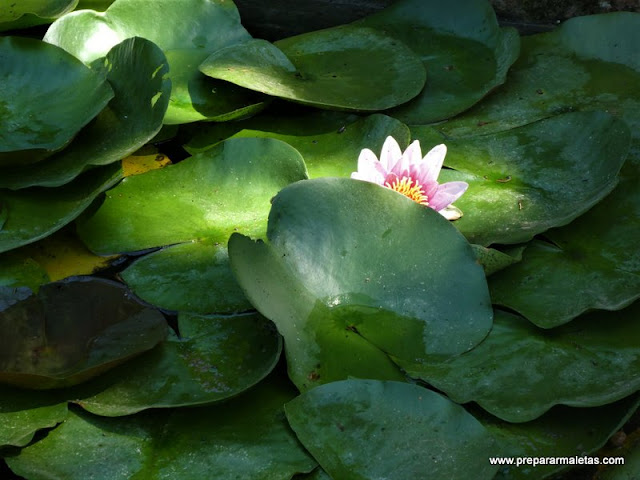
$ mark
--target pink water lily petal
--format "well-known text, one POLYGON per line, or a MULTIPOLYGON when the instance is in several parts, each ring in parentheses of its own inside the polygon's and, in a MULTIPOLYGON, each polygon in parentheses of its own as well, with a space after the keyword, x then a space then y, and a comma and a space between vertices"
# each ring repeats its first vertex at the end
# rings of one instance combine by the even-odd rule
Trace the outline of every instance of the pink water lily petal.
POLYGON ((456 200, 467 190, 468 186, 466 182, 457 181, 453 182, 450 182, 439 185, 435 193, 432 197, 429 197, 429 206, 437 211, 439 211, 451 204, 456 200))
POLYGON ((396 140, 392 137, 388 136, 385 141, 383 145, 380 157, 380 164, 384 167, 386 171, 391 171, 393 166, 402 158, 402 152, 400 147, 396 140))
POLYGON ((358 171, 351 174, 351 178, 357 179, 379 184, 382 184, 387 174, 387 172, 378 160, 374 152, 368 149, 363 149, 360 154, 358 161, 358 171))
POLYGON ((437 182, 438 177, 444 161, 447 151, 446 145, 440 144, 431 149, 424 158, 417 168, 418 168, 418 181, 424 184, 428 184, 433 182, 437 182))
POLYGON ((400 177, 406 176, 410 176, 411 174, 412 167, 418 164, 422 161, 421 151, 419 141, 416 140, 406 149, 397 163, 390 170, 400 177))

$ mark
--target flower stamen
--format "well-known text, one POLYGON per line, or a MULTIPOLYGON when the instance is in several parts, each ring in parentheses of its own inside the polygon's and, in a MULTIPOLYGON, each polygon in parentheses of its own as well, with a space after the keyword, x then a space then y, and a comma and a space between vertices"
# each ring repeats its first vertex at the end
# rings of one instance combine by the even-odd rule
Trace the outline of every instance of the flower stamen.
POLYGON ((393 190, 406 196, 416 202, 425 206, 429 206, 428 198, 425 193, 423 188, 418 182, 407 176, 404 176, 400 179, 396 179, 392 182, 385 182, 385 186, 393 190))

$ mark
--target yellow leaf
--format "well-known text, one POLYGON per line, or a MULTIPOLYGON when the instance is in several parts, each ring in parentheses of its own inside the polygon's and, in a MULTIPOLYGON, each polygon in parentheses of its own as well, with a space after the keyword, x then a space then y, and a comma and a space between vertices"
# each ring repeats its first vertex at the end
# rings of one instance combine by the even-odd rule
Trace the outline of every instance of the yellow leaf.
POLYGON ((150 145, 146 145, 127 158, 123 159, 122 163, 124 175, 126 177, 140 174, 155 169, 159 169, 171 164, 171 160, 163 154, 159 153, 157 149, 150 145))

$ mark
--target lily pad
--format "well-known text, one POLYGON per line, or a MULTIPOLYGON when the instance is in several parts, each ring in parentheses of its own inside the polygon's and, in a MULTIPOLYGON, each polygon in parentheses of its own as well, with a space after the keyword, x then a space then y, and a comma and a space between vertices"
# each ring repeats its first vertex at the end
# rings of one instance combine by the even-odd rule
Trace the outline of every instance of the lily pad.
POLYGON ((91 378, 136 355, 153 347, 166 336, 167 326, 163 316, 158 312, 144 306, 129 298, 124 286, 112 281, 79 277, 73 281, 51 283, 41 286, 38 292, 27 297, 21 295, 17 302, 4 307, 0 313, 1 328, 3 332, 0 362, 0 381, 24 387, 42 389, 73 385, 91 378))
POLYGON ((4 226, 0 231, 0 253, 31 243, 47 236, 63 227, 79 216, 92 202, 99 194, 112 186, 121 179, 121 170, 119 164, 112 164, 85 173, 66 185, 55 189, 36 187, 15 191, 0 189, 0 203, 7 206, 9 213, 8 218, 4 226))
POLYGON ((241 312, 253 309, 235 280, 230 268, 226 245, 206 242, 194 242, 175 245, 147 255, 138 260, 121 273, 122 278, 138 297, 152 304, 166 310, 204 314, 241 312))
POLYGON ((425 81, 425 70, 419 58, 403 43, 370 29, 350 26, 342 26, 291 37, 272 44, 264 40, 253 40, 233 45, 217 51, 209 56, 200 66, 200 70, 208 76, 227 81, 266 94, 321 108, 362 111, 373 111, 386 109, 404 103, 417 95, 423 88, 425 81))
POLYGON ((565 225, 592 207, 612 191, 618 181, 618 175, 627 155, 630 139, 629 129, 624 122, 603 112, 575 112, 549 118, 519 128, 487 135, 462 138, 444 138, 431 127, 412 127, 412 133, 426 145, 446 142, 448 149, 446 165, 458 171, 442 171, 443 180, 463 180, 469 183, 469 190, 455 204, 466 214, 454 224, 471 242, 487 246, 493 243, 513 244, 527 241, 550 228, 565 225))
POLYGON ((574 242, 566 244, 563 248, 544 242, 533 242, 525 252, 523 262, 502 272, 490 280, 492 299, 496 304, 506 306, 518 312, 538 326, 544 328, 551 328, 567 323, 585 311, 595 309, 618 310, 627 306, 640 297, 640 274, 625 271, 606 258, 607 245, 597 240, 597 246, 604 248, 590 252, 583 249, 589 245, 580 245, 578 232, 567 232, 567 238, 574 242))
MULTIPOLYGON (((640 297, 640 251, 637 247, 638 233, 640 226, 640 191, 637 186, 640 175, 624 175, 615 190, 598 205, 566 227, 550 230, 544 236, 554 243, 533 242, 525 252, 523 262, 504 271, 492 278, 490 286, 494 303, 512 308, 542 328, 551 328, 569 321, 583 312, 594 309, 618 310, 627 306, 640 297)), ((625 164, 627 172, 633 171, 633 165, 625 164)))
POLYGON ((425 478, 425 473, 434 478, 459 478, 492 479, 497 469, 486 460, 495 449, 494 440, 481 424, 461 407, 438 394, 421 387, 404 383, 353 379, 323 385, 303 394, 286 405, 285 410, 290 424, 300 440, 327 473, 333 478, 405 480, 412 478, 425 478))
POLYGON ((107 199, 93 215, 78 222, 79 235, 90 249, 100 254, 127 252, 168 245, 181 244, 161 251, 133 266, 124 274, 134 290, 148 300, 170 309, 181 309, 202 313, 216 313, 245 310, 248 305, 229 272, 226 249, 227 240, 233 231, 242 230, 257 236, 264 236, 271 198, 289 183, 306 178, 306 169, 300 154, 284 142, 272 139, 245 138, 228 140, 212 149, 166 168, 128 178, 107 194, 107 199), (161 298, 160 291, 152 293, 150 289, 170 284, 174 291, 169 297, 161 298), (158 264, 172 269, 155 270, 158 264), (194 273, 207 271, 204 277, 194 273))
POLYGON ((228 317, 202 317, 180 313, 179 320, 181 339, 171 334, 166 342, 152 351, 133 360, 85 386, 75 394, 80 398, 74 401, 92 413, 105 416, 117 416, 128 415, 147 409, 209 404, 233 397, 255 385, 269 374, 279 359, 282 347, 282 340, 271 324, 258 314, 228 317))
POLYGON ((0 23, 7 22, 16 20, 26 14, 32 14, 44 18, 53 18, 61 16, 73 10, 78 3, 78 0, 23 0, 10 2, 9 0, 5 0, 6 8, 4 5, 0 13, 0 23))
POLYGON ((540 330, 524 318, 496 310, 493 329, 485 341, 469 352, 441 362, 424 362, 420 364, 397 360, 409 375, 422 379, 445 393, 456 403, 476 402, 491 414, 509 422, 527 422, 540 416, 553 406, 560 404, 577 407, 593 407, 607 404, 623 398, 640 389, 640 359, 637 354, 640 343, 640 323, 636 321, 640 313, 640 303, 636 303, 624 310, 614 313, 600 311, 587 314, 564 326, 549 330, 540 330))
POLYGON ((128 252, 203 239, 224 244, 233 230, 248 229, 256 235, 264 231, 271 197, 288 184, 306 177, 306 169, 300 153, 280 140, 247 138, 229 140, 212 149, 165 168, 126 178, 115 188, 107 192, 107 198, 94 214, 78 222, 79 235, 92 251, 102 254, 128 252))
POLYGON ((568 20, 552 32, 522 37, 522 53, 510 71, 509 81, 496 93, 465 114, 437 127, 443 134, 455 137, 486 134, 519 126, 561 113, 579 110, 602 110, 623 118, 629 125, 636 140, 640 139, 638 134, 640 123, 640 68, 637 58, 637 46, 640 41, 640 13, 617 12, 607 14, 579 17, 568 20))
POLYGON ((387 353, 413 359, 461 354, 478 344, 490 330, 492 317, 485 276, 469 245, 453 226, 434 210, 422 206, 395 192, 370 183, 344 178, 323 178, 296 183, 284 189, 275 197, 269 217, 268 243, 256 242, 240 234, 233 234, 229 241, 230 264, 240 285, 253 305, 276 324, 284 338, 290 376, 299 389, 306 390, 317 383, 325 383, 351 376, 394 380, 403 378, 387 357, 387 353))
POLYGON ((403 42, 419 55, 427 71, 427 80, 424 90, 415 99, 390 111, 389 115, 411 125, 430 123, 449 118, 469 108, 498 86, 504 83, 508 69, 519 56, 519 34, 511 27, 500 28, 491 4, 485 0, 467 0, 452 2, 443 2, 416 0, 401 0, 394 3, 382 11, 357 22, 353 25, 369 27, 386 33, 403 42))
POLYGON ((7 446, 24 446, 31 442, 36 432, 41 429, 53 427, 64 420, 68 413, 67 402, 57 393, 40 392, 36 393, 25 390, 3 386, 0 389, 0 447, 7 446))
POLYGON ((297 394, 289 385, 273 377, 233 401, 220 405, 190 409, 152 411, 125 418, 101 418, 82 412, 71 411, 65 422, 40 441, 21 450, 17 456, 6 458, 8 465, 16 474, 35 480, 46 479, 83 480, 97 473, 105 478, 164 478, 191 480, 196 477, 214 480, 242 479, 289 480, 295 473, 311 471, 317 464, 302 447, 289 427, 283 414, 283 405, 297 394))
POLYGON ((637 393, 627 398, 601 407, 585 408, 573 408, 562 406, 555 407, 541 417, 530 422, 517 424, 501 421, 485 413, 475 410, 471 411, 497 441, 501 446, 500 456, 518 458, 537 457, 538 461, 546 463, 535 465, 505 466, 496 474, 495 480, 541 479, 549 477, 561 471, 577 466, 576 457, 584 457, 602 448, 610 437, 619 430, 640 405, 640 398, 637 393))
POLYGON ((198 125, 185 148, 192 153, 209 148, 227 137, 262 137, 279 139, 291 145, 299 151, 303 157, 311 178, 330 176, 348 176, 357 169, 357 161, 362 148, 368 148, 374 151, 380 151, 384 141, 388 136, 394 137, 403 149, 409 144, 410 134, 408 127, 391 117, 379 113, 360 118, 345 114, 334 114, 321 111, 290 116, 261 115, 239 123, 198 125))
POLYGON ((108 71, 107 78, 113 88, 115 97, 90 125, 83 129, 76 139, 66 149, 28 169, 23 168, 3 169, 0 173, 0 187, 16 189, 34 186, 56 187, 67 183, 84 171, 95 166, 116 162, 132 153, 152 138, 160 130, 169 99, 171 83, 163 77, 167 71, 166 59, 162 53, 153 43, 141 38, 131 38, 115 46, 100 63, 102 68, 108 71))
POLYGON ((29 164, 37 162, 68 144, 76 133, 100 112, 115 94, 103 76, 90 69, 62 49, 35 39, 18 37, 0 37, 0 79, 2 86, 0 93, 0 166, 29 164))
POLYGON ((198 71, 198 66, 210 53, 227 46, 249 40, 250 36, 240 23, 239 15, 233 2, 222 0, 189 0, 178 2, 170 0, 160 0, 152 2, 145 0, 117 0, 103 13, 86 10, 71 13, 52 23, 43 40, 60 46, 86 63, 91 62, 106 55, 110 48, 129 37, 138 36, 152 41, 160 47, 168 59, 173 87, 168 109, 164 121, 169 124, 207 119, 214 120, 219 117, 224 120, 243 115, 254 108, 258 110, 262 108, 262 99, 257 99, 254 93, 243 94, 221 82, 212 82, 198 71))

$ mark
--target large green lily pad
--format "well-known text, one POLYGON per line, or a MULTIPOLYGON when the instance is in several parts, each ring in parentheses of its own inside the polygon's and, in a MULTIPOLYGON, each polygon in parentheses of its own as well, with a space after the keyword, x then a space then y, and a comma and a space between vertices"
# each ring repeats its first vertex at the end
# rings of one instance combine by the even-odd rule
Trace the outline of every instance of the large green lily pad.
POLYGON ((26 14, 32 14, 44 18, 53 18, 61 16, 73 10, 78 3, 78 0, 25 0, 15 1, 3 0, 3 7, 0 11, 0 23, 15 21, 26 14))
POLYGON ((323 111, 284 116, 270 115, 261 115, 241 122, 198 125, 191 130, 192 136, 184 148, 193 153, 207 149, 228 137, 260 137, 275 138, 286 142, 298 150, 303 157, 311 178, 330 176, 348 176, 357 169, 357 160, 362 149, 368 148, 376 152, 380 152, 384 141, 388 136, 394 137, 403 149, 409 144, 410 134, 408 127, 390 116, 375 114, 362 118, 352 115, 323 111))
POLYGON ((419 58, 403 43, 370 29, 350 26, 343 26, 304 34, 278 41, 275 45, 263 40, 254 40, 233 45, 215 52, 202 63, 200 70, 206 75, 270 95, 317 107, 342 110, 373 111, 386 109, 404 103, 414 97, 422 90, 425 80, 425 70, 419 58))
POLYGON ((496 480, 538 479, 547 478, 561 471, 578 466, 575 458, 591 455, 591 461, 595 460, 594 452, 603 447, 609 438, 621 428, 638 407, 640 403, 640 396, 635 394, 627 398, 601 407, 585 408, 573 408, 562 406, 555 407, 541 417, 530 422, 517 424, 501 421, 475 408, 472 412, 498 442, 501 450, 498 456, 524 459, 528 457, 537 457, 538 465, 503 466, 496 476, 496 480))
POLYGON ((0 81, 2 85, 0 92, 0 167, 9 165, 26 164, 37 162, 68 144, 76 133, 100 112, 114 95, 104 76, 93 71, 62 49, 35 39, 18 37, 0 37, 0 81))
POLYGON ((126 418, 101 418, 82 412, 71 411, 64 423, 49 433, 46 438, 21 450, 17 456, 5 458, 11 469, 17 474, 33 480, 55 479, 84 480, 97 473, 104 478, 169 478, 177 480, 199 478, 215 480, 242 479, 289 480, 295 473, 311 471, 317 464, 301 446, 284 418, 283 404, 296 396, 295 389, 273 377, 240 397, 221 405, 191 409, 181 409, 147 412, 126 418))
POLYGON ((486 460, 495 449, 494 440, 481 424, 461 407, 438 394, 421 387, 404 383, 353 379, 323 385, 303 394, 286 405, 285 410, 290 424, 301 442, 330 476, 339 479, 373 479, 404 480, 412 478, 425 478, 426 471, 431 478, 459 478, 492 479, 497 469, 486 460))
POLYGON ((199 240, 198 242, 180 244, 146 255, 121 272, 121 277, 140 298, 154 305, 167 310, 205 314, 216 313, 232 313, 246 311, 253 308, 238 285, 230 269, 226 244, 217 244, 199 240))
POLYGON ((445 393, 457 403, 476 402, 490 413, 509 422, 525 422, 535 419, 555 405, 561 404, 578 407, 588 407, 604 405, 628 396, 640 389, 640 359, 637 354, 640 343, 640 324, 637 320, 640 310, 640 302, 614 313, 600 311, 587 314, 564 326, 551 330, 540 330, 522 317, 496 311, 493 328, 487 339, 470 352, 441 362, 410 363, 402 360, 397 361, 411 376, 423 379, 445 393))
POLYGON ((0 389, 0 447, 9 446, 24 446, 31 442, 36 432, 41 429, 53 427, 65 419, 68 412, 66 401, 57 393, 41 392, 34 393, 26 390, 3 386, 0 389))
POLYGON ((88 10, 73 12, 54 22, 45 35, 45 41, 58 45, 87 63, 104 56, 113 46, 129 37, 138 36, 151 40, 161 48, 169 61, 170 75, 173 85, 170 102, 165 118, 165 123, 180 123, 202 120, 228 119, 234 117, 233 112, 241 116, 247 114, 247 109, 262 109, 261 100, 253 94, 244 95, 222 82, 212 82, 198 71, 198 65, 212 52, 232 44, 249 40, 250 36, 240 23, 239 15, 233 2, 222 0, 189 0, 178 2, 170 0, 117 0, 103 13, 88 10))
POLYGON ((107 71, 106 77, 113 88, 116 97, 101 111, 92 123, 83 129, 75 140, 64 150, 30 168, 4 169, 0 171, 0 187, 16 189, 34 186, 56 187, 69 182, 86 169, 115 162, 129 155, 154 137, 162 126, 162 121, 168 105, 171 83, 165 78, 168 68, 164 55, 153 43, 141 38, 130 38, 115 46, 99 64, 107 71))
POLYGON ((80 236, 91 249, 100 254, 128 252, 204 239, 223 244, 234 230, 248 230, 255 234, 263 233, 272 196, 288 184, 306 177, 305 165, 299 153, 284 142, 271 139, 246 138, 229 140, 212 149, 168 167, 127 178, 115 188, 107 192, 107 198, 95 213, 79 222, 78 229, 80 236))
POLYGON ((226 244, 230 234, 238 230, 247 231, 256 236, 264 236, 271 198, 289 183, 306 178, 306 169, 300 154, 284 142, 272 139, 245 138, 229 140, 209 150, 169 167, 128 178, 107 194, 107 199, 93 215, 79 222, 78 229, 81 238, 94 251, 100 254, 135 251, 166 245, 182 244, 165 249, 133 265, 124 275, 133 290, 147 300, 169 309, 205 313, 219 313, 246 310, 250 307, 230 274, 227 257, 226 244), (171 295, 164 297, 161 292, 172 289, 171 295))
MULTIPOLYGON (((640 251, 637 247, 640 228, 640 190, 638 186, 639 175, 626 175, 610 195, 584 215, 565 227, 549 231, 544 236, 554 243, 534 242, 525 251, 523 262, 504 271, 492 278, 490 284, 493 302, 514 309, 540 327, 551 328, 569 321, 583 312, 592 309, 616 310, 627 306, 640 297, 640 251)), ((628 171, 633 171, 633 166, 629 165, 628 171)))
POLYGON ((410 125, 431 123, 451 117, 469 108, 498 86, 504 83, 508 69, 519 56, 519 35, 513 28, 500 28, 491 5, 487 0, 467 0, 452 2, 413 0, 401 0, 394 3, 381 12, 354 23, 354 25, 370 27, 388 34, 410 46, 421 58, 427 71, 427 82, 421 94, 406 104, 390 110, 389 114, 410 125))
POLYGON ((55 189, 36 187, 15 191, 0 189, 0 203, 8 209, 8 217, 6 223, 0 231, 0 253, 28 244, 45 237, 58 230, 72 221, 85 210, 98 195, 121 179, 122 172, 119 164, 113 164, 87 172, 68 184, 55 189))
POLYGON ((180 338, 171 334, 167 341, 154 350, 137 358, 93 382, 75 394, 79 399, 74 401, 92 413, 107 416, 129 415, 150 408, 161 408, 208 404, 233 397, 255 385, 270 373, 279 359, 283 343, 272 324, 257 314, 228 317, 200 317, 181 313, 179 317, 180 338))
POLYGON ((510 71, 509 81, 494 94, 465 114, 436 127, 443 133, 455 137, 484 134, 523 125, 552 115, 577 110, 602 110, 621 117, 631 126, 634 138, 638 139, 638 127, 640 123, 640 68, 637 56, 637 46, 640 41, 640 13, 618 12, 607 14, 574 18, 565 22, 553 32, 523 37, 521 55, 510 71))
POLYGON ((343 178, 323 178, 296 183, 284 189, 275 197, 269 217, 268 244, 236 233, 228 240, 231 265, 240 285, 253 305, 276 324, 284 338, 290 377, 303 392, 314 385, 353 376, 366 378, 401 379, 401 375, 388 359, 386 353, 413 359, 459 354, 473 347, 483 339, 491 327, 491 312, 484 274, 466 240, 438 213, 388 189, 366 182, 343 178))
POLYGON ((166 336, 167 326, 163 316, 159 312, 144 306, 129 298, 126 289, 120 284, 105 280, 86 277, 73 281, 51 283, 40 287, 38 293, 27 297, 19 292, 15 303, 4 305, 0 314, 1 332, 0 381, 30 388, 42 389, 73 385, 95 376, 132 357, 153 347, 166 336))
POLYGON ((627 155, 630 139, 629 129, 624 122, 603 112, 575 112, 553 117, 521 127, 493 134, 461 138, 444 138, 431 127, 414 127, 411 132, 425 145, 446 142, 448 149, 446 164, 458 172, 442 171, 442 181, 454 179, 469 182, 469 190, 455 203, 465 214, 455 224, 471 242, 486 245, 494 243, 521 243, 550 228, 567 224, 604 198, 616 186, 619 171, 627 155))

